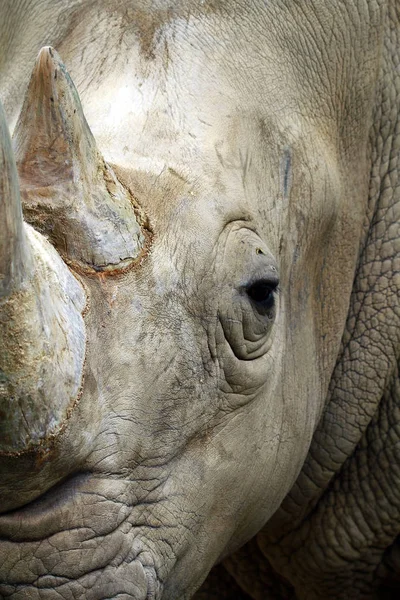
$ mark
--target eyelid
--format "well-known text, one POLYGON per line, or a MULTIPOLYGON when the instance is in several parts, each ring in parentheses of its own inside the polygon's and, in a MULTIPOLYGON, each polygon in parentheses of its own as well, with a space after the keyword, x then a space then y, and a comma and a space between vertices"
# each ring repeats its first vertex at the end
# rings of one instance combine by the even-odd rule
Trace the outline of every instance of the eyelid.
POLYGON ((257 275, 253 276, 243 287, 245 291, 246 291, 256 284, 264 284, 270 287, 275 292, 279 286, 279 277, 277 272, 271 272, 267 277, 264 272, 264 276, 257 275))

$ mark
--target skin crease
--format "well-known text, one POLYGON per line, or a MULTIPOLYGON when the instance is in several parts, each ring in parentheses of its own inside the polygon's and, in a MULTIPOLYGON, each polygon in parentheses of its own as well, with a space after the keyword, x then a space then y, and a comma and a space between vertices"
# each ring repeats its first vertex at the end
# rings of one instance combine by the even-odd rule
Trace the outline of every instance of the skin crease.
MULTIPOLYGON (((399 83, 397 78, 399 17, 394 3, 360 0, 332 5, 325 2, 174 2, 39 2, 5 1, 0 8, 0 96, 13 131, 37 53, 45 43, 55 46, 77 86, 87 120, 100 150, 148 217, 153 236, 147 256, 128 272, 113 276, 76 274, 87 294, 85 375, 81 398, 60 435, 43 453, 0 458, 0 597, 13 599, 105 598, 181 600, 191 599, 215 563, 221 561, 250 598, 377 598, 396 580, 396 457, 396 400, 398 396, 397 186, 399 83), (274 314, 262 318, 243 290, 257 278, 271 276, 273 266, 280 279, 274 314), (381 466, 372 462, 379 453, 381 466)), ((212 574, 197 598, 222 598, 212 574)), ((237 586, 226 579, 225 597, 240 598, 237 586)))

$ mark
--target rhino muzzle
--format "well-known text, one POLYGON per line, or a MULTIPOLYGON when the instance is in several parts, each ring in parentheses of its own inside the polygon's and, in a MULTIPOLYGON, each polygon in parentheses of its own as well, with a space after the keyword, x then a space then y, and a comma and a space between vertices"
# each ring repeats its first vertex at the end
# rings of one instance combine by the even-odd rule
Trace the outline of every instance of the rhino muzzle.
POLYGON ((104 480, 86 474, 72 477, 30 504, 0 517, 0 533, 2 541, 0 567, 0 598, 20 599, 37 598, 50 599, 56 596, 82 598, 89 600, 104 600, 112 598, 128 598, 132 600, 157 600, 162 596, 163 586, 160 575, 166 554, 160 555, 150 541, 150 530, 144 526, 143 515, 144 505, 132 506, 115 497, 115 492, 129 495, 129 485, 120 480, 114 480, 111 486, 104 480), (23 549, 28 544, 36 560, 30 561, 27 569, 23 549), (62 553, 62 560, 53 560, 58 551, 62 553), (81 508, 80 512, 75 510, 77 501, 81 508), (21 569, 25 561, 25 568, 21 569))

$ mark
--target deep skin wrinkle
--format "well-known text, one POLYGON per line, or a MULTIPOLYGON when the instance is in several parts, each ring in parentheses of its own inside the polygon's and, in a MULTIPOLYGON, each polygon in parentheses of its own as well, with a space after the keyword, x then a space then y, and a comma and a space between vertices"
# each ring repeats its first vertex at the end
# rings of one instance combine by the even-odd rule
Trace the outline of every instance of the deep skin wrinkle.
MULTIPOLYGON (((309 2, 165 2, 88 1, 90 2, 5 2, 0 11, 0 96, 13 132, 37 53, 45 43, 56 47, 77 88, 87 122, 101 154, 133 201, 151 235, 150 244, 135 265, 111 276, 78 269, 63 256, 88 298, 83 317, 87 339, 82 393, 64 428, 44 451, 0 458, 0 597, 15 599, 68 597, 189 600, 199 588, 213 565, 220 561, 250 598, 307 598, 373 598, 395 573, 396 501, 396 422, 398 337, 397 212, 399 14, 393 1, 361 0, 331 4, 320 0, 309 2), (278 279, 270 308, 262 309, 246 292, 254 282, 270 282, 273 271, 278 279)), ((204 598, 222 597, 211 574, 204 598)), ((93 255, 90 243, 82 239, 82 256, 93 255)), ((30 183, 21 179, 22 198, 30 183)), ((240 597, 232 582, 231 598, 240 597)), ((28 117, 23 127, 35 127, 28 117)))

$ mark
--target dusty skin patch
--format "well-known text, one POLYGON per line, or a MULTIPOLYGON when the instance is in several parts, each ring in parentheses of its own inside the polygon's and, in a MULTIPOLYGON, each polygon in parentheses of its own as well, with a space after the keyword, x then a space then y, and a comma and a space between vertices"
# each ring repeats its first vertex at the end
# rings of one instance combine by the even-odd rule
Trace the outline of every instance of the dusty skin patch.
MULTIPOLYGON (((182 0, 173 3, 172 8, 169 2, 160 1, 156 3, 147 1, 141 2, 139 7, 129 6, 119 0, 110 0, 105 6, 101 4, 101 10, 107 14, 108 18, 117 19, 118 25, 122 39, 125 33, 133 31, 137 37, 142 57, 146 60, 153 60, 155 56, 155 48, 158 42, 162 28, 177 18, 188 20, 192 16, 202 16, 224 10, 224 0, 205 0, 201 2, 194 0, 182 0)), ((73 13, 70 19, 70 24, 67 33, 68 37, 73 36, 80 30, 81 24, 87 21, 86 16, 96 7, 100 4, 97 0, 91 0, 82 7, 78 7, 73 13)))

